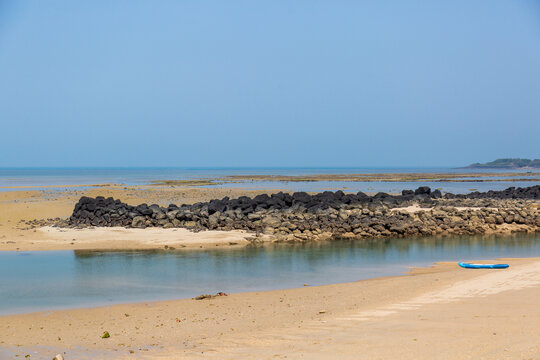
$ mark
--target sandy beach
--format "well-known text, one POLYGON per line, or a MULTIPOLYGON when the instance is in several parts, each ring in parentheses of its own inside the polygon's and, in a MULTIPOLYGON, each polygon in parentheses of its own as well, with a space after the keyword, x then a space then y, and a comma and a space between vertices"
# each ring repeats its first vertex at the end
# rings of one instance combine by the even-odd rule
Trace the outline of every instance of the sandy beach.
MULTIPOLYGON (((228 359, 391 359, 454 359, 458 357, 474 359, 540 359, 540 311, 537 304, 540 294, 540 259, 505 259, 511 266, 508 270, 478 271, 461 269, 454 263, 441 263, 429 268, 412 269, 409 275, 367 280, 351 283, 264 292, 231 294, 203 300, 186 299, 0 316, 0 359, 20 358, 49 359, 60 353, 67 359, 194 359, 205 358, 228 359), (110 338, 101 338, 105 331, 110 338)), ((145 249, 169 247, 193 248, 223 246, 241 246, 249 243, 250 234, 240 231, 207 231, 196 233, 183 229, 150 228, 146 229, 102 228, 69 229, 27 225, 32 219, 67 218, 79 196, 113 196, 129 203, 190 203, 228 196, 255 195, 261 192, 247 192, 243 190, 156 186, 126 187, 112 185, 80 190, 13 191, 0 193, 0 250, 119 249, 145 249)), ((414 212, 421 210, 413 206, 404 210, 414 212)))
POLYGON ((478 271, 461 269, 454 263, 444 263, 428 268, 413 269, 410 275, 361 281, 353 283, 254 293, 231 294, 207 300, 190 299, 5 316, 0 318, 0 357, 50 358, 60 352, 67 359, 194 359, 205 358, 228 359, 272 359, 276 358, 299 359, 454 359, 458 357, 469 359, 538 359, 540 355, 540 311, 537 304, 540 294, 540 259, 532 259, 507 259, 510 269, 497 271, 478 271), (110 334, 110 338, 101 338, 105 330, 110 334))
POLYGON ((126 229, 122 228, 60 229, 47 226, 28 226, 25 222, 42 219, 67 218, 71 215, 74 205, 81 196, 99 196, 119 198, 128 203, 133 204, 145 203, 165 206, 171 203, 193 203, 227 196, 236 197, 243 195, 253 196, 266 191, 248 191, 241 189, 203 189, 187 187, 153 186, 140 186, 126 187, 118 185, 101 185, 84 190, 71 190, 70 187, 51 190, 33 190, 0 192, 0 250, 22 251, 39 250, 82 250, 105 249, 152 249, 167 246, 182 248, 191 248, 244 245, 249 243, 248 239, 253 236, 242 231, 227 231, 195 233, 182 229, 126 229))

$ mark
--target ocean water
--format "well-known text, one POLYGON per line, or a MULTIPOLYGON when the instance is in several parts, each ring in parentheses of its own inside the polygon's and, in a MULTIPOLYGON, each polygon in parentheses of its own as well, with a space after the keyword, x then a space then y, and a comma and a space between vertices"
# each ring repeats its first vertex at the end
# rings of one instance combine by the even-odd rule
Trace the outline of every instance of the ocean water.
MULTIPOLYGON (((25 189, 45 189, 50 186, 73 185, 85 185, 109 183, 122 184, 129 186, 149 184, 154 180, 181 180, 216 179, 231 175, 302 175, 335 174, 382 173, 453 173, 482 172, 487 174, 497 172, 520 172, 515 170, 467 169, 439 168, 0 168, 0 191, 11 191, 25 189)), ((445 192, 462 193, 473 191, 501 190, 511 186, 522 187, 536 185, 540 182, 511 182, 507 181, 495 182, 435 182, 431 181, 419 182, 348 182, 330 181, 308 182, 244 181, 237 183, 230 183, 202 186, 203 187, 224 187, 254 189, 278 189, 298 191, 319 191, 340 189, 346 192, 376 192, 380 191, 389 192, 398 192, 404 189, 414 189, 420 186, 429 186, 434 189, 438 188, 445 192)))
POLYGON ((437 261, 468 261, 509 257, 540 257, 540 235, 521 235, 501 237, 493 236, 396 239, 369 241, 350 241, 340 240, 302 244, 277 244, 264 246, 192 251, 179 250, 171 251, 55 251, 33 252, 0 252, 0 314, 7 314, 63 308, 85 307, 121 303, 193 297, 205 293, 258 291, 301 287, 305 284, 314 285, 347 282, 384 276, 401 275, 411 266, 428 266, 437 261))

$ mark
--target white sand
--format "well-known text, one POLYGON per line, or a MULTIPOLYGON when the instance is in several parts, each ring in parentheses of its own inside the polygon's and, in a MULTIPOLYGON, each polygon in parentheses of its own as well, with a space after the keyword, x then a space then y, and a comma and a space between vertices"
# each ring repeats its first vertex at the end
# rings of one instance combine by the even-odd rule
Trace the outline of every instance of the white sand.
POLYGON ((100 242, 118 241, 134 243, 151 246, 169 246, 178 247, 216 245, 246 244, 250 242, 245 239, 254 236, 244 231, 237 230, 231 231, 210 231, 192 232, 186 229, 180 228, 173 228, 169 229, 157 228, 136 229, 119 227, 74 229, 59 228, 47 226, 39 229, 39 232, 44 236, 39 242, 52 244, 67 243, 74 242, 79 245, 90 244, 94 244, 98 238, 100 242))

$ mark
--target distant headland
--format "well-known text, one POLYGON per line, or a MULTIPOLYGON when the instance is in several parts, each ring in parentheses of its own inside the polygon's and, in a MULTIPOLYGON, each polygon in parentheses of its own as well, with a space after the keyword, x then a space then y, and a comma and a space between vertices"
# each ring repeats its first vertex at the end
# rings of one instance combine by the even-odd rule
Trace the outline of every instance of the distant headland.
POLYGON ((527 168, 535 169, 540 168, 540 159, 534 159, 508 158, 498 159, 497 160, 485 163, 477 163, 467 166, 467 168, 483 168, 506 169, 529 169, 527 168))

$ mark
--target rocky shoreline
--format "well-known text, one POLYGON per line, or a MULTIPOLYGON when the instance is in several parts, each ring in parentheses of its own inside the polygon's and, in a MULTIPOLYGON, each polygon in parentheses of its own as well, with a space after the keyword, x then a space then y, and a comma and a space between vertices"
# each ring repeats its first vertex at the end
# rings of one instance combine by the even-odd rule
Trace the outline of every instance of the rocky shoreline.
POLYGON ((520 231, 535 232, 540 230, 540 185, 523 188, 511 188, 501 191, 475 192, 458 195, 433 191, 428 187, 420 187, 414 191, 405 189, 400 196, 383 193, 369 196, 361 192, 354 194, 346 194, 341 191, 332 192, 328 191, 312 195, 303 192, 260 195, 251 198, 244 196, 233 199, 225 198, 208 202, 177 206, 172 204, 167 207, 143 204, 133 206, 111 198, 98 197, 94 198, 82 197, 75 206, 72 216, 59 226, 76 227, 111 227, 116 226, 132 228, 160 227, 165 228, 187 228, 194 231, 209 230, 246 230, 253 233, 252 241, 256 241, 261 234, 268 235, 277 241, 293 241, 324 240, 336 237, 357 238, 369 238, 435 235, 468 235, 520 231))

